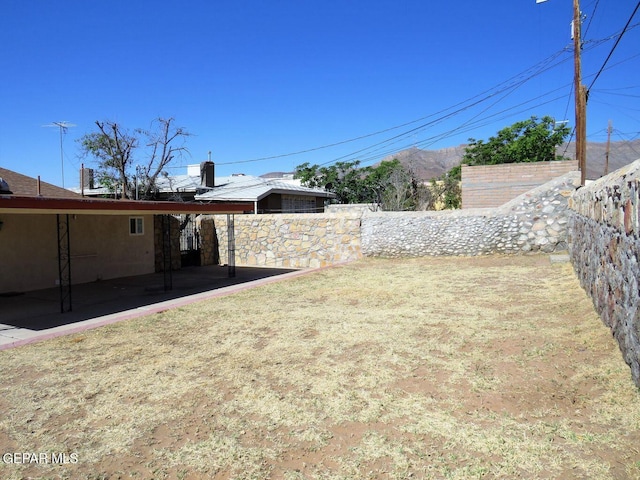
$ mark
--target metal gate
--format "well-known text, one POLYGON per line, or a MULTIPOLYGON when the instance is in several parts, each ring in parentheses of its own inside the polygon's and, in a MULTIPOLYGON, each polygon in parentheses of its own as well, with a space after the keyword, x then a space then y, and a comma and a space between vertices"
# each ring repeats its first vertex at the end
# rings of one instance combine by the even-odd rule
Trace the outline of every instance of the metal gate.
POLYGON ((180 216, 180 240, 181 262, 182 267, 189 266, 198 266, 201 264, 200 255, 200 232, 195 220, 195 215, 188 214, 180 216))

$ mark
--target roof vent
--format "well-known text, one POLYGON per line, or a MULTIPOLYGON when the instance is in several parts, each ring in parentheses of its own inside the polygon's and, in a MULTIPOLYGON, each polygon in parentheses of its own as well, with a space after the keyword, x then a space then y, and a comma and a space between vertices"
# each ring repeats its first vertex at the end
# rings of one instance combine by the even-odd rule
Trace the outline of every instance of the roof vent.
POLYGON ((13 193, 10 189, 8 184, 1 176, 0 179, 0 194, 11 194, 13 193))

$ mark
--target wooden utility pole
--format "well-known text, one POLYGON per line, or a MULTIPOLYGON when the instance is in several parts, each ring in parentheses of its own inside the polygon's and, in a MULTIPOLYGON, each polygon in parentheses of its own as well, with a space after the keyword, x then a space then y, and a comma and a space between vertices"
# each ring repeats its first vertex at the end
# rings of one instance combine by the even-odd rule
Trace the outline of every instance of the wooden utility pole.
POLYGON ((574 9, 573 22, 574 58, 574 79, 575 101, 575 109, 576 157, 581 173, 581 185, 584 186, 586 179, 586 114, 587 92, 586 86, 582 85, 581 70, 581 51, 582 47, 581 32, 581 13, 579 0, 573 0, 573 11, 574 9))
POLYGON ((608 129, 607 128, 608 134, 607 143, 606 147, 605 160, 604 174, 606 177, 607 173, 608 175, 609 165, 610 143, 612 130, 612 122, 613 121, 609 120, 608 129))

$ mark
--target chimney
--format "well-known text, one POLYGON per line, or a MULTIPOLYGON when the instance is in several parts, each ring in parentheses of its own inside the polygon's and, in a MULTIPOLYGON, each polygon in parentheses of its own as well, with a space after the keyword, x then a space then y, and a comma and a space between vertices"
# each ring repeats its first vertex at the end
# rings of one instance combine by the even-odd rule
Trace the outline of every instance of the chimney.
POLYGON ((4 179, 0 177, 0 194, 7 194, 11 195, 12 193, 8 184, 4 179))
POLYGON ((81 168, 80 173, 80 185, 81 189, 94 189, 94 170, 89 168, 81 168))
POLYGON ((212 161, 207 161, 200 164, 201 180, 201 185, 206 187, 210 187, 210 188, 215 186, 215 165, 212 161))

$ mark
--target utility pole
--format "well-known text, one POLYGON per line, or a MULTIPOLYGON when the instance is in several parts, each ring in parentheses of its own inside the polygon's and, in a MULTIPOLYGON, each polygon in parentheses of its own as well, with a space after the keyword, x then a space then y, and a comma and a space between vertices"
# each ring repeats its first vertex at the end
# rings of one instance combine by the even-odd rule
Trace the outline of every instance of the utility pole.
POLYGON ((613 121, 609 120, 608 128, 607 130, 608 134, 606 150, 605 157, 605 162, 604 173, 605 177, 608 174, 609 166, 610 142, 612 130, 612 122, 613 121))
MULTIPOLYGON (((574 44, 574 75, 575 109, 575 133, 576 137, 575 144, 575 155, 581 175, 581 185, 584 186, 586 179, 586 114, 587 92, 586 86, 582 84, 581 71, 581 51, 582 47, 581 30, 582 15, 581 14, 579 0, 573 0, 573 12, 572 33, 574 44)), ((548 0, 536 0, 536 3, 543 3, 548 0)))
POLYGON ((581 51, 582 47, 581 32, 581 23, 582 21, 579 0, 573 0, 573 29, 574 51, 574 76, 575 106, 576 158, 581 174, 581 185, 584 186, 586 179, 586 114, 587 92, 586 86, 582 84, 581 71, 581 51))

